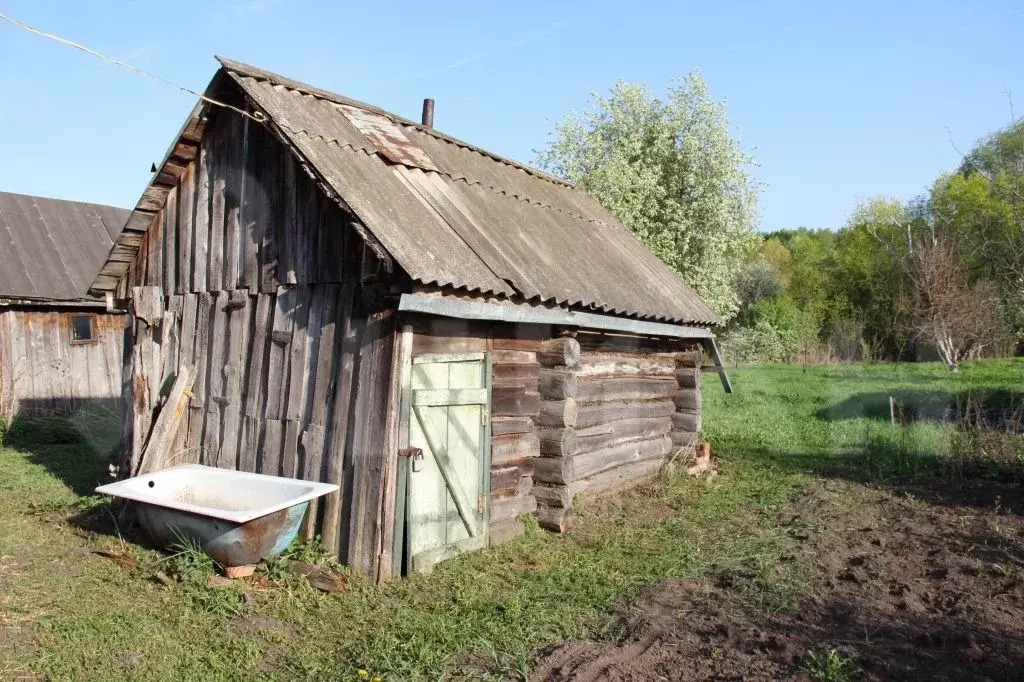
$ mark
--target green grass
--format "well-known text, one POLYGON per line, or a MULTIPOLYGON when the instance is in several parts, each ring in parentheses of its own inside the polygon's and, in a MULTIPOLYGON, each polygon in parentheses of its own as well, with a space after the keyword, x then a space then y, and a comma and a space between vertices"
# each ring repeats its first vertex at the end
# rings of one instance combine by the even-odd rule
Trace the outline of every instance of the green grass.
MULTIPOLYGON (((966 392, 1001 399, 1023 384, 1024 362, 970 364, 956 377, 933 365, 750 368, 732 372, 736 393, 726 397, 712 375, 705 375, 706 437, 721 460, 721 475, 712 483, 670 478, 616 500, 583 501, 578 528, 568 537, 555 537, 530 524, 525 539, 442 563, 432 573, 378 587, 354 577, 348 593, 330 597, 286 576, 285 563, 266 567, 276 579, 273 585, 225 596, 194 581, 168 589, 152 578, 170 562, 166 556, 120 540, 104 503, 83 493, 104 477, 108 450, 79 444, 51 443, 23 432, 17 448, 0 449, 0 678, 20 670, 51 679, 284 680, 358 679, 358 669, 389 679, 434 679, 444 675, 523 679, 535 649, 567 637, 613 637, 618 635, 612 614, 654 584, 675 577, 747 576, 736 593, 744 608, 771 611, 787 608, 809 577, 792 554, 792 526, 779 526, 780 515, 824 469, 866 473, 874 466, 882 476, 897 475, 912 464, 893 465, 896 452, 915 463, 944 455, 955 427, 922 420, 904 428, 888 425, 888 395, 895 394, 920 412, 966 392), (121 562, 95 553, 95 549, 130 558, 121 562)), ((191 576, 201 559, 184 552, 180 570, 191 576)), ((293 560, 322 559, 313 547, 297 550, 293 560)))
MULTIPOLYGON (((731 371, 735 393, 727 397, 711 376, 706 374, 704 436, 723 457, 787 471, 856 470, 866 475, 882 479, 937 473, 948 457, 967 454, 962 432, 942 417, 948 412, 956 413, 969 403, 995 407, 1020 407, 1024 402, 1024 359, 967 363, 959 374, 951 374, 938 363, 812 366, 763 366, 731 371), (898 423, 895 427, 890 422, 889 396, 896 400, 898 423)), ((1021 443, 1020 435, 1011 439, 1011 446, 1021 443)))

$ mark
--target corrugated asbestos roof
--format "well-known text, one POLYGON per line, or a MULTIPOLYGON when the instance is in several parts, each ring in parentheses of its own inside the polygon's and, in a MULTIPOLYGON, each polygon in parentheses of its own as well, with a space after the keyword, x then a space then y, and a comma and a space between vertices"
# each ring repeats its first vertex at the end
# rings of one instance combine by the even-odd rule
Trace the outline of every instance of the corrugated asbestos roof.
MULTIPOLYGON (((720 324, 706 303, 591 197, 561 179, 501 157, 377 108, 241 63, 218 57, 225 72, 268 119, 268 124, 339 199, 354 212, 369 233, 413 279, 424 284, 624 316, 690 324, 720 324)), ((189 118, 168 156, 150 185, 91 288, 98 292, 115 289, 174 180, 174 171, 187 163, 187 155, 176 156, 178 147, 197 143, 203 129, 202 105, 189 118)))
POLYGON ((104 262, 116 237, 124 226, 130 211, 108 206, 0 192, 0 297, 10 298, 71 301, 89 298, 87 290, 104 262))
POLYGON ((685 323, 718 324, 720 320, 707 304, 590 196, 557 178, 499 157, 385 111, 241 63, 219 58, 223 67, 351 209, 411 277, 421 282, 623 315, 685 323))

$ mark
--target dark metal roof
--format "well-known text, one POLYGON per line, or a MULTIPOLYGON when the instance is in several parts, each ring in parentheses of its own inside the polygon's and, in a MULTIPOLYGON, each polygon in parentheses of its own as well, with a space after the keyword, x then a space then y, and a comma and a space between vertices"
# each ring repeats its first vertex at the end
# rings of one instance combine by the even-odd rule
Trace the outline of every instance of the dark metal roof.
POLYGON ((128 219, 129 211, 109 206, 0 192, 0 297, 39 300, 79 300, 89 298, 88 291, 95 275, 100 270, 115 239, 128 219))

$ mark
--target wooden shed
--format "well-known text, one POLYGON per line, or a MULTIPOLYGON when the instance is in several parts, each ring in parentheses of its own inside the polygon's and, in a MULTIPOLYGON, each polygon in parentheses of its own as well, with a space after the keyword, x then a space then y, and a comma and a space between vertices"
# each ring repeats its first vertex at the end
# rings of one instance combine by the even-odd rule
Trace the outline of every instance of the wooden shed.
POLYGON ((131 212, 113 207, 0 192, 0 418, 7 419, 73 410, 84 405, 107 404, 120 400, 122 358, 125 318, 122 313, 108 310, 104 298, 90 295, 88 289, 131 212))
POLYGON ((198 370, 186 416, 164 464, 185 461, 341 484, 341 491, 314 509, 307 524, 341 560, 379 579, 429 567, 446 557, 515 537, 523 528, 520 516, 535 514, 543 527, 563 531, 572 526, 572 498, 620 488, 654 474, 672 452, 693 447, 700 425, 700 347, 714 348, 710 330, 720 320, 700 298, 593 199, 566 182, 374 107, 225 58, 205 94, 246 114, 204 101, 195 108, 158 168, 92 288, 129 305, 134 332, 126 422, 130 430, 122 472, 136 471, 171 381, 181 366, 198 370))

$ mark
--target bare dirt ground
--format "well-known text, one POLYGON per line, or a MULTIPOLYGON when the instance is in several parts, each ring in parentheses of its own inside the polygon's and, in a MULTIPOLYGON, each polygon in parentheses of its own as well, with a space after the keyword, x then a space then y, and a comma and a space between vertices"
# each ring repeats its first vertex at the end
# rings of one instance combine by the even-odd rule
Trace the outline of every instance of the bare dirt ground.
POLYGON ((531 680, 835 680, 1024 680, 1024 492, 1020 487, 984 481, 934 479, 896 488, 870 487, 829 479, 778 520, 795 540, 794 561, 807 563, 811 582, 784 611, 757 609, 737 597, 758 576, 724 576, 713 582, 679 581, 660 586, 621 615, 620 638, 613 642, 566 641, 542 653, 532 668, 531 680), (826 656, 834 650, 831 667, 826 656))

